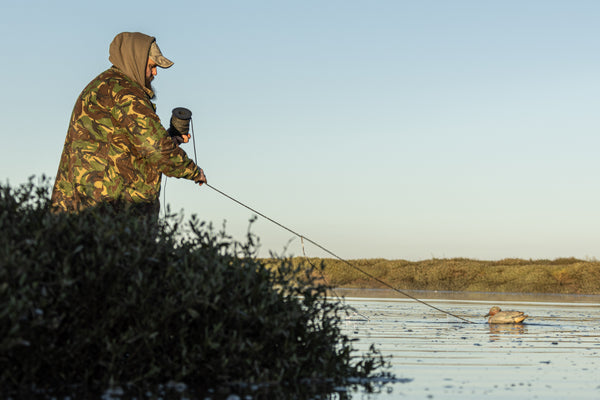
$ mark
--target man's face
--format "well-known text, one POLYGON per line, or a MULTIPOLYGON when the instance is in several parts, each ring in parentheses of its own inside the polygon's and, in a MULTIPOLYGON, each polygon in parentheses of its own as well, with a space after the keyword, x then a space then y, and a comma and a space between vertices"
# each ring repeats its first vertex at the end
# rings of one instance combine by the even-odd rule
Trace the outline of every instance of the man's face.
POLYGON ((150 58, 148 58, 146 69, 146 82, 145 82, 147 87, 149 88, 151 87, 151 83, 156 75, 157 75, 157 64, 150 58))

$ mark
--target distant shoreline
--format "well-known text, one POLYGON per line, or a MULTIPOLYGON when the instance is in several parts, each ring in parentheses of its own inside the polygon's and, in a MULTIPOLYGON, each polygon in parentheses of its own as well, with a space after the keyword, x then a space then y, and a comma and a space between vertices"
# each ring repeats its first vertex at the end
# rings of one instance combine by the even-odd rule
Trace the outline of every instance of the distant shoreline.
MULTIPOLYGON (((514 302, 577 303, 585 304, 587 303, 600 304, 600 294, 568 294, 546 293, 519 293, 485 292, 445 291, 413 290, 408 290, 400 289, 405 293, 424 301, 433 302, 437 300, 451 301, 482 302, 488 302, 509 303, 514 302)), ((393 301, 397 300, 402 301, 412 301, 412 299, 396 291, 386 288, 382 289, 372 288, 332 288, 329 294, 333 297, 354 298, 364 299, 368 301, 370 299, 383 299, 393 301)))
MULTIPOLYGON (((348 263, 335 259, 294 257, 293 262, 299 264, 303 263, 324 266, 321 277, 323 282, 332 287, 362 289, 380 289, 387 288, 386 284, 401 290, 417 290, 463 292, 550 294, 600 295, 600 261, 595 260, 591 261, 572 258, 561 258, 553 260, 544 260, 506 259, 495 261, 486 261, 462 258, 442 259, 433 259, 418 261, 375 259, 348 260, 348 263)), ((272 259, 263 259, 266 264, 276 261, 272 259)))

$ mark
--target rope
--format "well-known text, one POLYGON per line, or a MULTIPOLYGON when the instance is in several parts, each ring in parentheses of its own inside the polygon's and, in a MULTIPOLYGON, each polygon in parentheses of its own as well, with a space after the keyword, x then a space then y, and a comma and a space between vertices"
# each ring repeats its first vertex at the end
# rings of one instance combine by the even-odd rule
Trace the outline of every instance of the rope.
MULTIPOLYGON (((454 314, 436 307, 405 292, 396 288, 384 281, 376 277, 335 254, 329 250, 312 240, 294 231, 280 223, 258 211, 250 207, 206 182, 204 184, 213 190, 236 203, 262 217, 285 230, 300 238, 302 243, 303 253, 304 251, 304 240, 314 245, 345 264, 383 285, 403 295, 424 305, 440 312, 448 315, 468 323, 473 323, 473 322, 454 314)), ((197 158, 195 136, 193 129, 193 123, 190 111, 190 126, 193 142, 195 163, 198 165, 197 158)))
POLYGON ((347 265, 383 285, 399 293, 424 305, 440 312, 469 323, 473 323, 473 322, 454 314, 434 306, 407 293, 394 287, 381 279, 376 277, 344 259, 316 242, 298 233, 252 208, 234 198, 211 185, 205 182, 205 185, 222 195, 262 217, 285 230, 301 238, 301 240, 305 240, 347 265))
MULTIPOLYGON (((302 251, 304 256, 306 260, 311 266, 314 270, 317 270, 316 266, 315 266, 307 256, 305 251, 304 240, 301 236, 301 241, 302 251)), ((330 287, 331 292, 333 293, 337 300, 341 302, 342 300, 340 297, 332 287, 330 287)), ((321 279, 322 278, 326 285, 330 285, 329 284, 322 270, 320 270, 321 279)), ((356 314, 362 317, 367 320, 370 320, 370 318, 358 312, 357 310, 353 309, 356 314)))
POLYGON ((196 165, 197 165, 197 160, 196 147, 195 136, 193 126, 193 121, 190 117, 190 120, 191 134, 192 138, 194 151, 194 157, 196 165))

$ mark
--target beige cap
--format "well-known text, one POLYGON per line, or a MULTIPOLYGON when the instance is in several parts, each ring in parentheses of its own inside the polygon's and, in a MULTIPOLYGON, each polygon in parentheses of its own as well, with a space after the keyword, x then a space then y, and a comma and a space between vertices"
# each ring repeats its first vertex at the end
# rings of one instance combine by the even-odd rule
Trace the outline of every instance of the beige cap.
POLYGON ((159 67, 163 68, 167 68, 171 67, 174 63, 162 55, 162 54, 158 46, 154 40, 151 45, 150 49, 149 56, 159 67))

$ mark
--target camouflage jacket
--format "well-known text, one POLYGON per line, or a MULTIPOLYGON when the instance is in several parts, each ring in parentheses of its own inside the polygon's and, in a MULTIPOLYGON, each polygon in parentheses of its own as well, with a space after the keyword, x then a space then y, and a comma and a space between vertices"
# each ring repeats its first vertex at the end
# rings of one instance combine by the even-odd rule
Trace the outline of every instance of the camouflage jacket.
POLYGON ((130 203, 149 206, 157 210, 162 175, 195 180, 200 179, 200 170, 192 160, 187 157, 186 153, 173 143, 155 112, 154 105, 150 100, 152 92, 131 79, 114 66, 98 76, 83 90, 74 107, 61 158, 52 195, 52 205, 59 211, 75 211, 102 203, 130 203))

